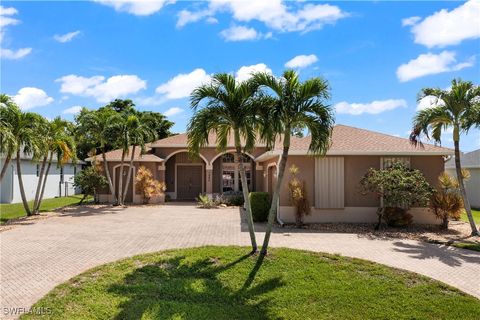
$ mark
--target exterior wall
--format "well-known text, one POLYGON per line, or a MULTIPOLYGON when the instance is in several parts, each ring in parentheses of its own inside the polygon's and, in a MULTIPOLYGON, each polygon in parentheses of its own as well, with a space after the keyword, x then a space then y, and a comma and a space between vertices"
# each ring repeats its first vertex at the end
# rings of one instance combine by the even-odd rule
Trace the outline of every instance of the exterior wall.
MULTIPOLYGON (((76 190, 73 186, 74 170, 74 164, 68 164, 64 165, 64 183, 60 183, 60 168, 57 168, 57 163, 52 163, 45 188, 43 199, 51 198, 68 195, 78 194, 80 190, 76 190)), ((22 201, 20 191, 16 167, 16 160, 14 160, 10 163, 6 174, 0 186, 1 198, 0 196, 1 203, 17 203, 22 201)), ((22 160, 22 179, 27 200, 34 200, 38 182, 37 171, 37 164, 39 163, 29 160, 22 160)), ((77 173, 81 171, 81 165, 76 164, 77 173)))
MULTIPOLYGON (((472 208, 480 209, 480 168, 466 168, 470 173, 470 179, 465 181, 465 186, 467 194, 468 199, 472 208)), ((450 176, 456 177, 456 173, 455 168, 449 168, 445 170, 450 176)))
POLYGON ((424 175, 428 182, 434 187, 438 186, 438 178, 441 173, 445 170, 443 157, 439 156, 416 156, 410 158, 411 168, 420 170, 424 175))

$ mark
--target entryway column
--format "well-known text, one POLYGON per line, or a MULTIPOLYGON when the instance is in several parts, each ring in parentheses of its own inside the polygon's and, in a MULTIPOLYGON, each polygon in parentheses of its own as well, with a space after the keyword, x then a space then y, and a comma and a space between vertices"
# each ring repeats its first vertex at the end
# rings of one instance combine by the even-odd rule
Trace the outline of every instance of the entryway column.
POLYGON ((213 192, 213 168, 211 165, 207 165, 206 168, 206 191, 204 191, 208 194, 212 194, 213 192))

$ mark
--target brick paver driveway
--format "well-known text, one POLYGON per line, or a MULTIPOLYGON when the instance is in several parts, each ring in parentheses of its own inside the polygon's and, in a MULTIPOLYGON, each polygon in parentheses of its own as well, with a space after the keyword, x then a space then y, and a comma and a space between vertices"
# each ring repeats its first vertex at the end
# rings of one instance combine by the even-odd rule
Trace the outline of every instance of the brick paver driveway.
MULTIPOLYGON (((133 255, 166 249, 207 245, 249 245, 249 237, 245 225, 241 223, 239 210, 230 208, 213 210, 197 209, 193 205, 173 204, 167 206, 94 209, 81 207, 67 214, 33 222, 0 233, 1 241, 1 308, 2 316, 7 308, 27 308, 57 285, 92 267, 133 255)), ((272 236, 271 245, 335 253, 369 260, 423 274, 451 285, 480 298, 480 253, 408 240, 374 240, 352 234, 321 233, 281 229, 277 229, 272 236)), ((258 242, 263 241, 263 233, 258 232, 258 242)))

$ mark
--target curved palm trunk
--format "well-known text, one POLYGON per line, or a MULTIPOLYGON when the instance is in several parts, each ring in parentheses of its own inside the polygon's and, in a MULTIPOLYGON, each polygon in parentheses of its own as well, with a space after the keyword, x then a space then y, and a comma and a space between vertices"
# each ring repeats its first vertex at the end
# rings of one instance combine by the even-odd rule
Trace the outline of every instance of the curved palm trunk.
POLYGON ((11 154, 7 154, 4 164, 0 173, 0 182, 2 181, 4 176, 5 176, 8 166, 11 160, 11 154))
POLYGON ((235 135, 236 155, 235 161, 237 162, 240 174, 243 194, 246 209, 247 217, 247 221, 252 247, 252 253, 256 253, 258 250, 255 233, 252 213, 249 198, 249 194, 248 185, 246 177, 245 168, 242 161, 240 161, 242 154, 240 143, 240 139, 239 132, 235 130, 234 135, 235 135))
POLYGON ((472 230, 471 235, 474 236, 480 236, 479 232, 476 227, 475 222, 473 218, 469 201, 466 192, 465 188, 462 174, 461 170, 460 152, 459 143, 459 139, 455 137, 454 141, 455 153, 455 164, 457 177, 460 189, 461 194, 463 199, 465 210, 472 230))
POLYGON ((27 199, 26 199, 24 187, 23 182, 21 175, 21 167, 20 150, 17 150, 16 158, 17 170, 17 174, 19 185, 22 201, 27 216, 31 216, 33 214, 32 213, 28 205, 27 199))
POLYGON ((118 192, 117 197, 117 204, 119 205, 123 205, 123 176, 124 170, 125 154, 125 150, 123 150, 122 153, 120 165, 119 182, 118 192))
POLYGON ((116 203, 117 201, 116 193, 115 192, 111 177, 108 167, 108 165, 105 153, 105 149, 106 148, 102 147, 102 154, 103 164, 105 175, 106 176, 109 187, 110 192, 113 197, 113 202, 116 203))
POLYGON ((48 163, 44 176, 42 184, 42 187, 39 199, 36 207, 34 207, 34 211, 37 212, 38 212, 42 201, 43 201, 43 199, 45 188, 50 170, 53 158, 53 153, 51 153, 49 158, 48 163))
MULTIPOLYGON (((126 198, 127 192, 129 187, 131 176, 133 169, 134 154, 135 154, 136 145, 133 145, 132 149, 132 153, 131 153, 128 171, 127 176, 127 178, 124 191, 123 192, 122 199, 122 203, 124 203, 126 198)), ((133 199, 132 200, 133 202, 133 199)))
POLYGON ((33 214, 38 214, 38 210, 36 209, 40 206, 38 204, 40 195, 42 188, 43 178, 48 157, 48 151, 44 156, 42 160, 41 167, 38 180, 37 185, 34 202, 33 207, 33 214))
POLYGON ((277 180, 272 198, 272 201, 269 213, 265 236, 261 251, 261 256, 265 256, 267 254, 270 237, 273 225, 275 218, 279 199, 279 195, 283 181, 290 145, 290 140, 291 130, 286 127, 285 132, 283 146, 283 151, 281 157, 277 174, 277 180))

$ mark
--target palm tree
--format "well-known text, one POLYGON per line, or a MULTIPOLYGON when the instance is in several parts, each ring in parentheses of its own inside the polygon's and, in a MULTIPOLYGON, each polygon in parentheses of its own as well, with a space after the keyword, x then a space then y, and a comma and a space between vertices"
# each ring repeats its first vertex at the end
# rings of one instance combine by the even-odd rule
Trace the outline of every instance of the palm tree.
POLYGON ((243 194, 247 215, 247 220, 251 241, 253 253, 257 252, 257 246, 249 197, 248 187, 243 159, 243 154, 252 150, 256 141, 254 104, 257 87, 253 82, 249 81, 238 83, 231 74, 215 74, 210 84, 203 85, 192 91, 191 98, 191 105, 195 112, 188 126, 188 143, 190 152, 195 155, 199 154, 200 148, 208 145, 209 132, 215 132, 217 136, 216 144, 219 151, 226 151, 229 137, 233 133, 235 148, 235 161, 239 169, 243 194), (206 99, 206 105, 200 108, 200 103, 206 99), (242 145, 242 138, 245 143, 242 145))
POLYGON ((282 77, 278 78, 268 73, 255 73, 252 79, 256 84, 272 93, 270 102, 265 105, 267 109, 262 112, 266 119, 262 121, 261 138, 267 141, 269 146, 273 146, 278 138, 283 140, 283 149, 277 175, 277 180, 272 198, 271 208, 270 208, 264 241, 261 252, 262 256, 266 255, 272 228, 274 222, 280 190, 282 185, 289 151, 292 132, 307 128, 311 135, 311 142, 308 151, 315 155, 321 155, 325 154, 330 144, 330 136, 335 121, 330 107, 323 102, 330 98, 328 82, 320 78, 312 78, 303 82, 299 81, 298 74, 294 71, 288 70, 283 73, 282 77))
POLYGON ((33 213, 38 214, 43 197, 54 154, 56 155, 57 163, 60 167, 67 162, 72 160, 76 161, 76 150, 75 143, 72 132, 73 130, 73 125, 68 121, 64 120, 59 117, 57 117, 45 125, 46 132, 43 138, 45 146, 41 169, 39 176, 39 181, 33 207, 33 213))
POLYGON ((18 147, 17 144, 14 133, 13 134, 16 116, 16 115, 21 112, 20 108, 16 105, 10 97, 5 94, 0 94, 0 154, 5 156, 4 162, 0 174, 0 183, 5 175, 10 162, 12 158, 15 154, 18 147))
POLYGON ((472 235, 480 235, 475 224, 472 214, 470 204, 467 197, 463 180, 460 153, 460 137, 462 133, 466 133, 474 126, 479 126, 478 111, 480 108, 480 87, 472 84, 472 82, 453 79, 451 89, 444 90, 437 88, 423 88, 419 95, 419 100, 428 97, 434 97, 431 107, 418 111, 413 120, 413 128, 409 139, 416 145, 421 145, 420 137, 424 134, 428 139, 432 138, 436 142, 441 143, 441 136, 443 132, 449 128, 453 128, 453 137, 455 153, 455 160, 456 172, 460 190, 472 231, 472 235))
POLYGON ((111 138, 110 134, 113 117, 117 116, 116 112, 110 108, 101 108, 97 110, 91 111, 85 108, 83 108, 75 120, 77 124, 76 133, 77 135, 95 142, 95 145, 99 148, 102 155, 103 165, 103 169, 108 183, 109 189, 115 203, 117 203, 117 198, 111 177, 108 166, 107 158, 106 157, 107 147, 111 142, 111 138))

